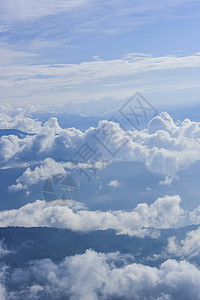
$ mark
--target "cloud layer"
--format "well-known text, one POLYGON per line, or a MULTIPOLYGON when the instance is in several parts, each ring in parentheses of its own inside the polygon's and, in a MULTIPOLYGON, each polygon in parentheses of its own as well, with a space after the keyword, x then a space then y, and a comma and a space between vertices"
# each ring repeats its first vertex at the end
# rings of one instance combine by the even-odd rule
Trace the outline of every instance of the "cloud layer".
MULTIPOLYGON (((120 97, 129 97, 134 92, 138 90, 157 93, 162 89, 163 93, 170 90, 175 92, 186 89, 198 89, 198 82, 197 78, 199 74, 200 60, 199 52, 188 55, 180 55, 175 54, 163 56, 152 56, 151 54, 137 53, 131 53, 117 59, 105 60, 100 60, 93 59, 77 64, 66 64, 62 63, 52 64, 29 65, 35 58, 30 45, 31 51, 25 53, 18 50, 14 51, 8 46, 3 45, 1 52, 5 54, 6 65, 2 64, 2 71, 5 75, 0 82, 0 88, 5 102, 9 99, 10 103, 14 103, 16 97, 24 104, 24 97, 31 103, 42 104, 46 106, 50 104, 54 105, 56 97, 59 106, 66 102, 66 96, 69 100, 76 99, 81 99, 85 102, 89 98, 98 99, 109 96, 120 97), (13 63, 15 57, 17 57, 17 65, 13 63), (30 63, 24 64, 25 59, 30 63), (188 80, 188 71, 191 77, 188 80), (7 54, 7 49, 11 50, 7 54), (12 67, 8 64, 12 63, 12 67)), ((38 47, 43 41, 38 41, 38 47)))
POLYGON ((137 236, 142 238, 148 236, 155 238, 159 236, 159 229, 173 228, 186 226, 192 224, 200 224, 200 209, 198 206, 194 211, 188 212, 187 210, 183 210, 180 205, 181 200, 179 196, 166 196, 162 198, 158 198, 155 202, 150 205, 143 203, 137 205, 133 210, 128 212, 120 210, 118 211, 91 211, 84 208, 84 206, 75 201, 67 201, 59 200, 51 202, 48 202, 37 200, 33 203, 29 203, 19 209, 3 211, 0 212, 0 227, 12 226, 33 227, 41 227, 39 226, 49 227, 66 228, 74 231, 85 232, 99 230, 114 229, 119 234, 128 234, 131 236, 137 236))
MULTIPOLYGON (((149 124, 148 129, 140 131, 125 131, 120 128, 119 124, 107 121, 100 121, 97 128, 90 127, 85 133, 75 128, 61 129, 55 117, 51 118, 43 125, 38 133, 33 136, 27 136, 22 139, 14 135, 4 136, 0 137, 0 160, 2 165, 20 162, 29 162, 40 161, 49 157, 55 160, 64 161, 70 161, 86 163, 92 161, 96 162, 100 160, 109 161, 115 160, 122 161, 138 161, 142 162, 153 172, 163 174, 168 176, 168 182, 171 181, 170 176, 173 180, 175 174, 180 170, 188 167, 192 164, 200 159, 200 124, 197 122, 193 122, 187 119, 180 123, 175 123, 167 113, 163 112, 158 116, 152 119, 149 124), (83 153, 84 147, 91 150, 90 156, 83 157, 83 153)), ((36 123, 36 129, 38 129, 38 123, 36 123)))
MULTIPOLYGON (((53 263, 50 259, 46 259, 30 263, 28 267, 16 269, 9 278, 9 284, 13 284, 19 288, 14 292, 7 293, 6 299, 54 299, 63 299, 67 297, 72 300, 76 300, 119 299, 156 300, 198 299, 200 291, 200 271, 198 267, 185 261, 168 260, 161 264, 159 268, 151 267, 131 262, 129 256, 118 253, 98 253, 88 249, 84 254, 65 258, 61 263, 57 264, 53 263)), ((5 295, 5 288, 2 286, 1 290, 3 295, 5 295)))

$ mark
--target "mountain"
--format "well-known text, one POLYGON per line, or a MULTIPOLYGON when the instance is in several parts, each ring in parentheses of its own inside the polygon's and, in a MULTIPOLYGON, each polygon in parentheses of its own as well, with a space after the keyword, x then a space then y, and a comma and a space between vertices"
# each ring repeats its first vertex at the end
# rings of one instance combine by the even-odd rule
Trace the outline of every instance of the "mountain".
POLYGON ((19 137, 17 138, 23 138, 28 135, 32 135, 34 134, 29 134, 19 130, 15 129, 0 129, 0 138, 1 136, 10 135, 15 135, 19 137))
POLYGON ((56 113, 40 112, 36 112, 31 115, 31 116, 36 119, 40 121, 45 122, 50 118, 52 117, 56 117, 61 128, 67 128, 74 127, 83 131, 87 130, 89 127, 93 127, 97 126, 99 121, 103 119, 99 117, 92 117, 94 116, 86 117, 76 114, 71 114, 64 112, 60 113, 56 113))
POLYGON ((89 101, 81 103, 77 103, 67 102, 62 108, 62 110, 67 112, 68 113, 73 114, 77 114, 85 116, 104 116, 117 110, 122 106, 127 99, 118 99, 111 97, 106 97, 97 101, 91 100, 87 100, 89 101))
POLYGON ((159 254, 168 242, 168 238, 173 235, 180 239, 183 239, 188 229, 192 230, 197 228, 197 226, 191 226, 177 229, 168 229, 162 230, 159 239, 154 239, 147 237, 143 239, 126 235, 116 235, 115 230, 102 230, 90 232, 85 234, 71 231, 66 229, 49 228, 41 227, 36 228, 10 227, 0 228, 0 240, 3 240, 3 243, 10 252, 3 256, 1 256, 1 261, 13 267, 22 267, 31 260, 49 258, 55 262, 59 262, 67 256, 84 253, 88 249, 92 249, 98 252, 106 253, 120 251, 120 252, 134 255, 134 261, 142 264, 145 260, 152 265, 157 265, 161 260, 148 261, 148 257, 156 253, 159 254))

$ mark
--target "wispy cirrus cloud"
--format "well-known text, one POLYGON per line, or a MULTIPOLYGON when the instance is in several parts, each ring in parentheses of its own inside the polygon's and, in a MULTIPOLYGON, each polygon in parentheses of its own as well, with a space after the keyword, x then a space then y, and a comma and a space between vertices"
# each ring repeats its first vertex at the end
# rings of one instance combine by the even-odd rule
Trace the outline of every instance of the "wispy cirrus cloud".
POLYGON ((110 94, 114 96, 128 96, 136 89, 145 90, 153 92, 163 89, 163 91, 168 89, 175 90, 189 88, 199 87, 199 82, 197 78, 200 66, 200 52, 190 55, 177 54, 162 56, 156 56, 145 54, 132 53, 118 59, 106 60, 96 60, 88 61, 77 64, 31 64, 34 59, 32 56, 28 58, 29 54, 23 55, 23 52, 14 51, 6 53, 7 61, 7 65, 2 62, 1 67, 3 76, 0 77, 0 87, 3 103, 9 99, 19 99, 26 98, 26 101, 41 103, 45 98, 49 105, 57 98, 57 103, 62 104, 68 99, 74 99, 75 97, 82 100, 92 97, 104 97, 110 94), (11 64, 14 58, 18 59, 19 63, 14 65, 8 65, 9 59, 11 64), (30 63, 23 64, 24 57, 30 61, 30 63))
POLYGON ((35 1, 31 0, 9 0, 7 1, 3 0, 0 5, 1 11, 1 20, 6 22, 19 21, 29 21, 39 18, 51 15, 56 15, 64 11, 71 11, 71 10, 83 7, 88 1, 86 0, 76 0, 72 1, 66 0, 57 0, 59 1, 52 0, 50 1, 46 0, 42 1, 36 0, 35 1))
POLYGON ((132 1, 125 0, 121 1, 117 0, 109 1, 101 1, 97 0, 95 1, 91 2, 87 9, 89 8, 88 12, 91 16, 90 21, 83 20, 82 24, 77 24, 77 27, 83 32, 100 32, 113 35, 123 33, 129 31, 136 30, 141 27, 141 26, 158 22, 162 19, 190 18, 195 15, 193 11, 190 15, 190 10, 191 6, 198 6, 198 2, 194 0, 181 0, 173 1, 169 0, 165 1, 154 0, 148 1, 148 2, 144 0, 140 1, 136 0, 132 1), (100 13, 105 12, 107 13, 100 13))
MULTIPOLYGON (((136 0, 132 1, 122 0, 124 1, 115 0, 107 2, 108 1, 101 1, 97 0, 93 1, 89 0, 76 0, 72 1, 66 0, 60 0, 56 1, 54 0, 48 1, 30 0, 24 1, 26 0, 2 0, 0 5, 1 11, 1 21, 29 21, 46 16, 51 15, 56 15, 65 12, 69 12, 78 10, 87 9, 87 15, 93 15, 93 18, 89 20, 88 25, 95 24, 93 23, 94 19, 100 23, 103 21, 109 21, 111 26, 113 22, 113 18, 116 22, 116 16, 123 18, 125 16, 133 16, 137 17, 140 13, 144 15, 149 12, 154 13, 149 20, 153 17, 158 17, 158 12, 166 15, 166 12, 170 13, 172 10, 185 5, 197 4, 197 1, 193 0, 178 0, 174 1, 168 0, 164 2, 159 0, 143 1, 145 0, 140 1, 136 0), (102 15, 98 20, 96 17, 102 11, 107 11, 106 15, 102 15)), ((122 19, 118 20, 122 22, 122 19)), ((130 19, 127 20, 129 23, 130 19)))
MULTIPOLYGON (((192 68, 199 67, 199 53, 195 50, 196 54, 169 55, 163 54, 159 55, 135 54, 131 51, 138 51, 128 40, 116 41, 111 46, 110 50, 104 51, 102 46, 107 42, 102 38, 108 35, 115 36, 122 33, 136 31, 144 25, 160 23, 164 19, 177 19, 192 18, 197 15, 199 2, 193 0, 161 1, 155 0, 147 1, 121 1, 115 0, 111 1, 87 0, 66 1, 62 0, 41 1, 3 0, 0 5, 0 24, 1 38, 0 51, 1 61, 0 65, 1 69, 0 88, 3 102, 15 103, 17 101, 23 104, 28 102, 55 102, 55 98, 61 105, 66 99, 73 100, 78 98, 84 100, 91 98, 99 98, 110 95, 123 97, 130 96, 135 90, 155 92, 160 89, 164 91, 169 90, 198 89, 198 74, 196 70, 191 76, 185 68, 192 68), (90 59, 98 54, 100 58, 98 62, 90 59), (122 51, 117 49, 124 41, 125 43, 122 51), (98 47, 93 47, 96 42, 98 47), (149 77, 148 71, 152 72, 149 77), (108 53, 107 58, 104 52, 108 53), (131 53, 127 55, 123 53, 131 53)), ((145 40, 146 34, 142 30, 140 40, 145 40)), ((143 49, 147 43, 143 41, 143 49)), ((136 44, 139 37, 136 36, 136 44)))

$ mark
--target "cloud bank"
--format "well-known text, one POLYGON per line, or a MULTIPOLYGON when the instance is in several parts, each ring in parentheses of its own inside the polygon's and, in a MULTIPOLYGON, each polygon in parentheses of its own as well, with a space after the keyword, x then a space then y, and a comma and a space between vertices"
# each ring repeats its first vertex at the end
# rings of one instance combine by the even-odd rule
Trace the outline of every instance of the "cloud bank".
MULTIPOLYGON (((30 263, 28 267, 15 269, 9 279, 9 284, 14 284, 19 288, 14 291, 7 293, 7 299, 61 299, 68 298, 74 300, 83 299, 81 300, 115 299, 156 300, 198 299, 200 291, 200 271, 198 267, 186 261, 167 260, 157 268, 131 262, 129 256, 118 253, 98 253, 88 249, 84 254, 67 257, 59 264, 55 264, 49 259, 45 259, 30 263)), ((1 287, 2 294, 5 294, 5 288, 1 287)), ((6 299, 5 297, 0 299, 6 299)))
POLYGON ((18 209, 8 210, 0 212, 0 227, 12 226, 33 227, 47 227, 66 228, 74 231, 85 232, 100 230, 114 229, 119 234, 127 234, 131 236, 137 236, 142 238, 148 236, 155 238, 159 236, 159 229, 175 228, 200 223, 200 206, 190 212, 181 208, 180 204, 181 200, 179 196, 175 195, 176 196, 166 196, 162 198, 158 198, 155 202, 150 205, 143 203, 137 205, 133 210, 128 212, 120 210, 118 211, 92 211, 85 209, 83 205, 75 201, 68 201, 60 200, 49 202, 37 200, 33 203, 30 203, 18 209))
POLYGON ((55 160, 64 161, 70 161, 70 158, 83 163, 102 160, 107 161, 138 161, 142 162, 153 172, 163 174, 169 177, 166 183, 170 183, 171 180, 179 170, 187 168, 192 164, 200 159, 200 123, 191 121, 187 119, 180 123, 175 123, 171 117, 165 111, 158 116, 154 118, 150 121, 147 129, 140 131, 126 131, 122 130, 118 123, 106 121, 100 121, 97 128, 92 127, 84 132, 74 128, 62 129, 59 125, 56 118, 51 118, 44 124, 39 132, 32 136, 27 136, 21 139, 14 135, 4 136, 0 137, 0 161, 2 165, 20 162, 40 161, 49 157, 55 160), (81 158, 80 150, 87 145, 94 151, 92 156, 86 158, 85 160, 81 158))

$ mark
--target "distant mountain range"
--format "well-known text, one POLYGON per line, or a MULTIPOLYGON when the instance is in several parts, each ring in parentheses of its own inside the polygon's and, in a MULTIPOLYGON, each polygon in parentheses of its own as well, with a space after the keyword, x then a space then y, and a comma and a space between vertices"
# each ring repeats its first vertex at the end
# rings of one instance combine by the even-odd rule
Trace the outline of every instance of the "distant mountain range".
POLYGON ((80 114, 70 114, 66 112, 62 111, 64 112, 60 113, 38 112, 33 113, 31 116, 31 117, 40 120, 38 121, 46 122, 49 118, 54 117, 56 117, 61 128, 67 128, 74 127, 83 131, 88 129, 89 127, 94 126, 94 127, 97 126, 99 121, 103 119, 102 118, 93 116, 87 116, 89 117, 78 115, 80 114))
MULTIPOLYGON (((86 102, 82 102, 78 103, 74 102, 67 102, 64 106, 60 108, 56 107, 50 107, 48 111, 52 113, 48 113, 44 111, 37 112, 32 115, 38 117, 41 121, 42 117, 46 119, 48 115, 56 116, 59 120, 61 124, 67 124, 64 119, 68 118, 68 124, 76 127, 77 123, 79 128, 84 124, 88 122, 88 124, 93 124, 97 122, 102 119, 109 119, 113 116, 119 116, 119 110, 130 98, 118 99, 111 97, 107 97, 101 99, 97 101, 93 100, 89 100, 86 102), (76 117, 79 116, 79 118, 76 117)), ((159 114, 163 111, 167 111, 175 120, 180 119, 178 120, 182 121, 187 118, 191 119, 193 121, 200 121, 200 106, 198 103, 194 104, 190 104, 188 101, 188 105, 180 106, 175 106, 169 105, 165 106, 161 105, 155 107, 159 114)), ((83 127, 85 128, 85 124, 83 127)))
MULTIPOLYGON (((91 100, 84 103, 79 103, 77 104, 69 102, 64 105, 61 112, 64 112, 76 115, 87 116, 110 118, 112 115, 116 115, 116 112, 125 104, 128 99, 120 99, 120 100, 113 98, 104 98, 98 101, 93 101, 91 100)), ((162 111, 166 111, 175 119, 180 119, 181 121, 188 118, 194 121, 200 121, 200 104, 192 105, 188 104, 188 106, 176 107, 169 106, 163 107, 156 107, 159 115, 162 111)))
POLYGON ((111 97, 106 97, 96 101, 98 100, 89 100, 85 102, 75 103, 77 102, 67 102, 63 107, 59 108, 55 107, 51 107, 50 110, 54 113, 61 113, 63 112, 74 115, 89 116, 101 117, 110 114, 114 111, 118 110, 128 99, 129 98, 123 99, 118 99, 111 97))
POLYGON ((15 129, 0 129, 0 137, 6 135, 15 135, 19 137, 17 138, 23 138, 28 135, 35 135, 33 134, 29 134, 19 130, 15 129))
POLYGON ((147 237, 143 239, 126 235, 116 235, 115 230, 96 231, 90 232, 85 234, 71 231, 66 229, 49 228, 41 227, 26 228, 22 227, 10 227, 0 228, 0 238, 9 250, 13 251, 3 256, 2 256, 0 260, 13 267, 23 267, 31 260, 49 258, 55 262, 59 262, 67 256, 84 253, 88 249, 92 249, 98 252, 106 253, 119 251, 122 253, 126 253, 134 255, 134 261, 143 264, 146 258, 149 264, 157 266, 162 261, 158 259, 150 262, 147 258, 155 253, 159 254, 167 244, 169 236, 175 236, 179 239, 183 239, 187 231, 196 229, 198 226, 183 227, 185 228, 160 230, 161 234, 158 240, 147 237))

